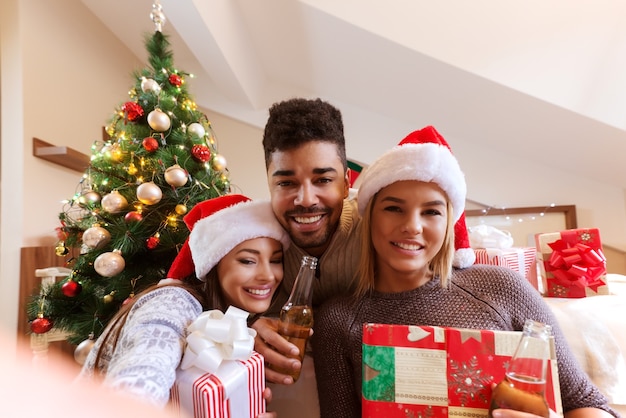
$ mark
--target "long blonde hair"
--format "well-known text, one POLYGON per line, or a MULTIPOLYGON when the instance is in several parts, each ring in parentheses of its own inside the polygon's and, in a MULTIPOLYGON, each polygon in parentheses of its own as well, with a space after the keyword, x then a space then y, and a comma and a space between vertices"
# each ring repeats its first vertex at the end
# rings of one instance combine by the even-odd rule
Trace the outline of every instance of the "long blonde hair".
MULTIPOLYGON (((365 209, 361 224, 362 233, 360 261, 357 270, 358 283, 356 292, 359 297, 363 296, 374 290, 375 286, 376 270, 375 251, 371 235, 371 228, 373 207, 378 197, 379 193, 378 191, 368 203, 365 209)), ((441 248, 429 264, 430 269, 434 275, 439 277, 441 282, 442 287, 446 287, 453 269, 452 264, 455 250, 454 243, 454 228, 453 209, 450 201, 446 195, 447 219, 447 225, 444 240, 441 248)))

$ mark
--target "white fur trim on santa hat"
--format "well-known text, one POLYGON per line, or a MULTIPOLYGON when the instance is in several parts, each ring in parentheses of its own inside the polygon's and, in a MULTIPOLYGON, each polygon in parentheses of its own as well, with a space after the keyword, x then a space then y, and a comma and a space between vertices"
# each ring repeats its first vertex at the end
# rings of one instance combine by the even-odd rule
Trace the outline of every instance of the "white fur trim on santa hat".
POLYGON ((395 182, 407 180, 414 180, 436 183, 447 195, 452 204, 455 222, 459 219, 465 208, 466 186, 464 175, 456 159, 447 147, 433 143, 406 143, 396 146, 382 155, 359 176, 363 178, 357 196, 359 213, 363 214, 368 203, 379 190, 395 182))
POLYGON ((281 242, 284 250, 288 248, 290 241, 288 234, 278 222, 275 217, 269 201, 247 201, 226 208, 196 222, 189 237, 189 244, 195 268, 196 276, 203 281, 208 272, 226 255, 235 247, 241 243, 248 240, 263 237, 269 237, 281 242))

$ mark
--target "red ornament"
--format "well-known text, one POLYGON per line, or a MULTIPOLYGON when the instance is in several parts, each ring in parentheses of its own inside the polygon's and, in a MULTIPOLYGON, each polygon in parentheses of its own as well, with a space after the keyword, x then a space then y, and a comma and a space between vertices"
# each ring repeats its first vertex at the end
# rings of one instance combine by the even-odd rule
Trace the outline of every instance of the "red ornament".
POLYGON ((122 109, 126 115, 127 120, 131 121, 135 121, 145 114, 143 108, 138 104, 134 102, 126 102, 122 107, 122 109))
POLYGON ((182 78, 177 74, 171 74, 168 79, 170 83, 171 84, 179 88, 182 83, 182 78))
POLYGON ((42 316, 40 316, 33 320, 30 325, 32 332, 38 334, 43 334, 47 332, 52 328, 53 324, 51 320, 42 316))
POLYGON ((202 144, 197 144, 192 147, 192 148, 191 152, 193 157, 197 160, 201 162, 206 162, 210 160, 211 154, 211 153, 209 149, 206 145, 202 144))
POLYGON ((76 281, 71 279, 69 279, 62 285, 61 289, 63 294, 67 297, 76 297, 82 290, 82 285, 76 281))
POLYGON ((132 212, 128 212, 125 216, 125 221, 126 223, 139 222, 143 219, 143 217, 141 213, 136 211, 130 211, 132 212))
POLYGON ((155 138, 151 137, 147 137, 143 139, 142 144, 145 149, 149 152, 153 152, 157 150, 159 146, 158 142, 155 138))
POLYGON ((133 300, 134 296, 134 293, 132 293, 123 301, 122 305, 125 305, 129 303, 133 300))
POLYGON ((146 247, 151 250, 155 249, 159 244, 161 239, 155 236, 151 236, 153 237, 149 237, 146 241, 146 247))
POLYGON ((65 229, 65 225, 63 225, 63 226, 55 228, 56 234, 59 241, 64 241, 68 239, 69 238, 69 234, 65 229))

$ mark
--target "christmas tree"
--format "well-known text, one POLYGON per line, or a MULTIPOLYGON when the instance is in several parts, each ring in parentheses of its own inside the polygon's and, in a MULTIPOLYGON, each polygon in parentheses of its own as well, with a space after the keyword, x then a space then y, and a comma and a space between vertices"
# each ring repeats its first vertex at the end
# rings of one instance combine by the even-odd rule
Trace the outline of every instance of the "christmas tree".
POLYGON ((189 233, 182 219, 184 214, 198 202, 227 193, 230 188, 225 158, 217 153, 217 145, 209 120, 198 108, 187 90, 186 81, 190 75, 175 68, 167 36, 161 32, 164 16, 157 1, 151 15, 156 27, 155 33, 146 37, 146 47, 149 54, 149 67, 134 73, 135 83, 129 93, 130 99, 120 104, 106 127, 106 140, 96 142, 92 148, 91 163, 82 177, 77 191, 59 215, 61 226, 57 229, 60 240, 56 249, 57 255, 67 256, 70 248, 79 249, 79 255, 67 261, 72 271, 68 277, 51 286, 44 287, 31 300, 27 309, 33 333, 46 333, 53 327, 69 333, 68 342, 75 344, 92 340, 99 335, 120 306, 140 291, 164 278, 170 265, 189 233))

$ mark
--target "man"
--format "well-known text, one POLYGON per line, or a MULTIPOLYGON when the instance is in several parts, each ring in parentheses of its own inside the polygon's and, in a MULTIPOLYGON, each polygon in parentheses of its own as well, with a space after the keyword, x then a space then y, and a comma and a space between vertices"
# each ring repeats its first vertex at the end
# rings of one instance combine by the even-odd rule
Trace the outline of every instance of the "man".
MULTIPOLYGON (((264 355, 267 365, 296 370, 304 366, 299 381, 290 387, 272 386, 274 400, 269 407, 278 411, 280 416, 292 416, 281 410, 281 403, 287 408, 293 406, 291 413, 298 411, 298 415, 319 416, 312 358, 307 355, 303 365, 297 360, 285 355, 298 353, 298 349, 277 334, 277 317, 281 307, 287 300, 299 268, 302 256, 307 254, 319 258, 318 269, 313 287, 313 309, 328 298, 353 291, 356 285, 355 274, 360 252, 360 220, 355 201, 348 200, 349 184, 342 117, 340 111, 328 103, 319 99, 311 100, 296 98, 275 104, 271 107, 263 138, 263 143, 269 187, 274 214, 292 238, 292 244, 284 256, 285 272, 282 287, 267 316, 257 321, 254 326, 258 333, 254 349, 264 355), (315 403, 311 408, 303 407, 304 398, 315 403)), ((268 367, 265 375, 269 382, 291 385, 294 381, 290 376, 279 373, 268 367)))

